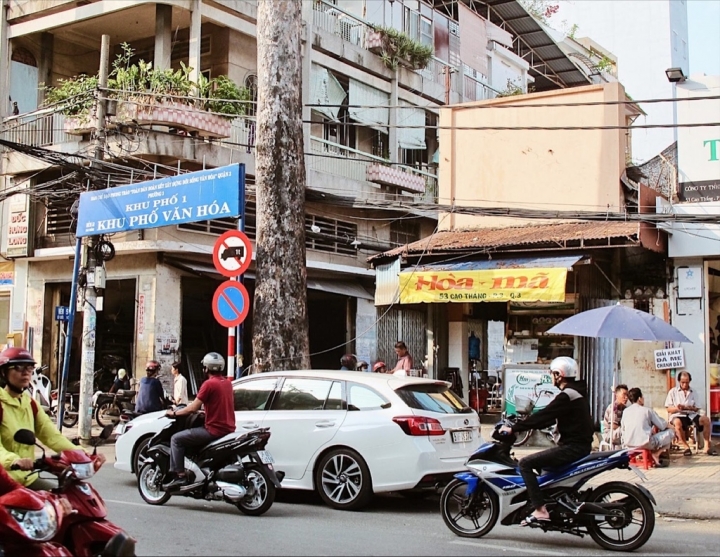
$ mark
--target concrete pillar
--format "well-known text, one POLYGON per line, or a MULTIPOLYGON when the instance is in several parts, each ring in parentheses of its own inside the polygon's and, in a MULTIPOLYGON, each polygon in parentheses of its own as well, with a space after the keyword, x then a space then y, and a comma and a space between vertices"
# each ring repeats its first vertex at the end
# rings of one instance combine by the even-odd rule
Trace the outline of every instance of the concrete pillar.
POLYGON ((171 65, 172 35, 172 6, 163 4, 156 4, 155 29, 154 68, 162 70, 169 69, 171 65))
POLYGON ((396 68, 391 83, 390 105, 389 118, 389 138, 388 136, 389 148, 390 162, 395 163, 399 162, 399 153, 397 133, 398 111, 397 107, 398 105, 398 71, 396 68))
POLYGON ((9 69, 10 65, 9 58, 10 55, 9 50, 8 27, 7 22, 7 0, 0 0, 0 120, 11 113, 11 104, 9 100, 9 69))
POLYGON ((189 33, 189 58, 188 65, 191 69, 190 78, 193 82, 198 82, 201 70, 201 34, 202 30, 201 21, 201 14, 202 0, 193 0, 191 10, 191 21, 189 33))
POLYGON ((361 298, 357 298, 356 318, 355 327, 357 337, 355 348, 358 359, 367 361, 371 366, 377 359, 377 329, 375 325, 377 314, 373 300, 369 300, 361 298))
POLYGON ((52 74, 54 47, 54 36, 49 33, 45 32, 41 34, 41 47, 40 58, 38 62, 38 98, 37 100, 38 106, 42 106, 45 96, 45 90, 39 85, 44 84, 47 86, 52 86, 52 74))

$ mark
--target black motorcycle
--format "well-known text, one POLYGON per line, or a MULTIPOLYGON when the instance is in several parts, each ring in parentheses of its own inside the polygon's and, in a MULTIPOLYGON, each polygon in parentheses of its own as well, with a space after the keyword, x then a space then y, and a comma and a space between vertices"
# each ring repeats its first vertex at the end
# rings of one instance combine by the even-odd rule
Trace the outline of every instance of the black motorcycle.
POLYGON ((147 446, 145 459, 138 475, 138 490, 144 501, 152 505, 163 505, 173 496, 184 496, 199 499, 224 501, 235 506, 246 515, 259 516, 268 511, 274 502, 276 492, 285 473, 273 470, 273 457, 265 448, 270 437, 269 428, 262 428, 246 433, 232 433, 214 441, 196 451, 187 451, 185 463, 188 483, 180 489, 170 492, 164 490, 163 485, 171 479, 170 464, 170 442, 172 435, 189 427, 199 427, 204 419, 201 413, 189 416, 173 419, 164 416, 159 419, 168 421, 167 425, 152 438, 147 446))
POLYGON ((125 390, 119 390, 115 393, 107 393, 99 391, 94 394, 92 400, 95 420, 100 427, 105 427, 109 425, 116 425, 120 420, 121 414, 125 411, 131 411, 135 409, 134 398, 137 391, 125 390))

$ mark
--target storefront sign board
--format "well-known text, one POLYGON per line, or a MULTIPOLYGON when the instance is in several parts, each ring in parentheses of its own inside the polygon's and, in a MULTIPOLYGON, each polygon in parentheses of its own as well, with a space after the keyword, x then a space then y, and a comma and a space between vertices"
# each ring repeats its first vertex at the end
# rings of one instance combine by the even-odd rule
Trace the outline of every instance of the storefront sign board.
POLYGON ((5 229, 6 239, 6 257, 25 257, 29 255, 28 251, 29 247, 29 196, 22 194, 16 194, 9 199, 9 218, 5 229))
POLYGON ((418 303, 457 302, 462 303, 487 301, 531 301, 564 302, 567 268, 518 268, 516 269, 493 269, 466 271, 415 270, 400 273, 400 303, 418 303))
POLYGON ((552 377, 547 366, 528 366, 504 365, 503 371, 504 411, 508 414, 517 414, 516 397, 523 397, 535 401, 534 412, 546 407, 555 397, 545 394, 536 400, 534 388, 537 384, 537 391, 552 391, 556 396, 560 391, 552 384, 552 377))
POLYGON ((10 261, 11 262, 0 262, 0 286, 12 286, 14 283, 14 262, 10 261))
POLYGON ((655 350, 654 353, 656 369, 677 369, 685 367, 684 348, 673 348, 669 349, 655 350))
POLYGON ((81 193, 78 219, 77 236, 85 236, 159 227, 184 223, 241 216, 240 200, 244 197, 244 165, 235 164, 228 166, 168 177, 141 183, 81 193))

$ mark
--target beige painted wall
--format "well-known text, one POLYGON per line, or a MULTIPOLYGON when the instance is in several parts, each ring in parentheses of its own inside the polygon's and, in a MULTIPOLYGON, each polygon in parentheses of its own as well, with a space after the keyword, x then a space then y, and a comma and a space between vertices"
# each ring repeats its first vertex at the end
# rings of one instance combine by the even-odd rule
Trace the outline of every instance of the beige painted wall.
MULTIPOLYGON (((620 176, 625 165, 625 130, 567 130, 535 131, 514 129, 509 131, 462 129, 469 127, 512 127, 612 126, 625 125, 625 105, 586 106, 576 107, 498 108, 507 105, 525 105, 579 103, 625 100, 625 94, 621 84, 611 83, 483 101, 441 109, 440 132, 439 203, 444 204, 558 210, 619 210, 621 206, 620 176)), ((440 230, 525 224, 519 219, 478 217, 454 214, 446 218, 440 214, 440 230)))

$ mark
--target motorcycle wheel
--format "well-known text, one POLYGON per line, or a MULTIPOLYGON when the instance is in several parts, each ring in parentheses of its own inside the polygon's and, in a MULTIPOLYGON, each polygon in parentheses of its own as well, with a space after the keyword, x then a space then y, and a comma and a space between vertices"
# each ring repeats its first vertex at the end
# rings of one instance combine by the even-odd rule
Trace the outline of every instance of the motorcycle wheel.
POLYGON ((73 402, 66 402, 63 417, 63 426, 67 428, 72 428, 77 424, 79 420, 79 416, 78 411, 74 406, 73 402))
POLYGON ((258 516, 263 514, 268 511, 274 502, 276 494, 276 488, 264 467, 250 468, 246 474, 248 491, 247 495, 235 505, 244 514, 252 516, 258 516))
POLYGON ((499 514, 499 505, 496 497, 479 487, 473 497, 466 495, 467 483, 454 478, 444 489, 441 496, 440 508, 443 519, 447 527, 456 535, 462 537, 479 538, 489 533, 496 524, 499 514))
POLYGON ((163 474, 161 469, 155 462, 151 462, 144 465, 138 475, 138 490, 143 500, 150 505, 163 505, 171 498, 171 494, 162 489, 162 480, 163 474))
POLYGON ((631 552, 639 548, 647 542, 653 533, 655 522, 655 516, 653 506, 644 493, 631 484, 624 482, 610 482, 595 489, 588 501, 596 503, 613 503, 612 517, 594 521, 588 526, 588 532, 595 542, 606 550, 631 552))
POLYGON ((513 443, 513 446, 517 447, 526 444, 530 438, 533 430, 529 430, 519 434, 515 434, 517 435, 517 439, 515 443, 513 443))
POLYGON ((95 414, 95 419, 99 426, 104 428, 109 425, 115 426, 119 421, 119 415, 120 413, 118 407, 112 402, 102 402, 96 409, 95 414))

